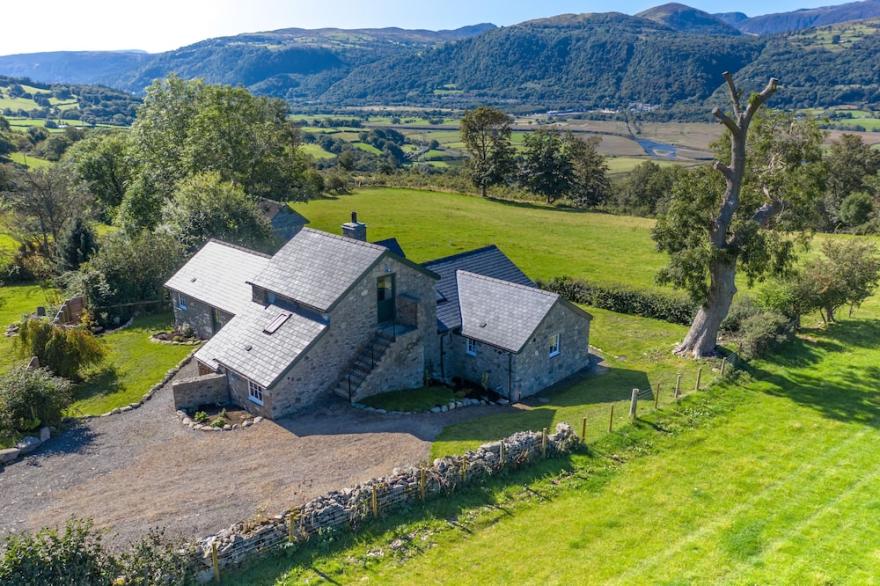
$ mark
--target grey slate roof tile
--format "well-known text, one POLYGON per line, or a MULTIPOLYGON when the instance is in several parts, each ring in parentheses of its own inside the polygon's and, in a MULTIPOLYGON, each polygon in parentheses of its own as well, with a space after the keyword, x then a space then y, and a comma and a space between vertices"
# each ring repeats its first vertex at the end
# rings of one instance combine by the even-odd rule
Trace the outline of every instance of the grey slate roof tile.
POLYGON ((559 295, 530 286, 518 284, 465 271, 458 269, 456 276, 462 323, 461 335, 513 352, 519 352, 550 310, 559 300, 559 295))
POLYGON ((267 267, 252 279, 252 283, 323 312, 329 310, 344 293, 387 251, 385 247, 307 228, 303 228, 273 256, 267 267))
POLYGON ((207 243, 176 273, 166 282, 166 286, 229 313, 238 314, 251 304, 252 288, 246 283, 269 264, 269 257, 224 243, 212 240, 207 243))
POLYGON ((313 343, 323 334, 327 327, 326 323, 312 316, 289 311, 274 305, 265 307, 252 302, 247 309, 235 317, 197 351, 195 358, 215 368, 221 364, 252 380, 263 387, 270 387, 299 357, 313 343), (282 312, 291 315, 274 333, 268 334, 263 330, 282 312))
POLYGON ((436 284, 438 294, 437 315, 440 331, 446 331, 460 327, 462 323, 459 305, 458 283, 456 277, 456 271, 462 270, 530 287, 535 287, 534 283, 499 249, 494 245, 427 262, 422 265, 441 276, 440 281, 436 284))

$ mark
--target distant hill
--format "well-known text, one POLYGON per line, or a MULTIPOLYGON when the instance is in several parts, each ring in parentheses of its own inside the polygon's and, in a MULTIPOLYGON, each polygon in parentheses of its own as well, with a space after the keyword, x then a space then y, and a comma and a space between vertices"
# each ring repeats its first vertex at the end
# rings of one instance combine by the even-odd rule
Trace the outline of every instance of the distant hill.
POLYGON ((809 28, 826 26, 851 21, 868 19, 880 17, 880 0, 865 0, 841 5, 799 10, 783 13, 769 14, 752 18, 735 25, 743 32, 760 35, 771 35, 780 33, 804 30, 809 28))
POLYGON ((30 126, 29 122, 36 120, 51 120, 60 125, 92 125, 96 124, 129 125, 134 121, 136 110, 140 102, 137 98, 125 92, 101 86, 81 84, 45 84, 25 78, 15 78, 0 76, 0 114, 10 119, 14 126, 19 125, 30 126))
POLYGON ((353 68, 399 52, 425 49, 474 36, 495 28, 493 24, 480 24, 453 30, 429 31, 394 28, 346 30, 334 28, 311 30, 293 28, 210 39, 171 51, 152 55, 134 52, 62 52, 29 54, 0 57, 0 74, 29 77, 44 82, 72 81, 79 83, 101 83, 139 94, 155 79, 174 73, 186 78, 199 77, 209 82, 243 85, 256 92, 291 99, 315 99, 331 85, 346 76, 353 68))
POLYGON ((742 34, 738 29, 715 16, 700 10, 678 3, 670 3, 652 8, 637 14, 636 16, 654 21, 663 24, 676 31, 687 33, 706 35, 727 35, 734 36, 742 34))
POLYGON ((723 22, 737 28, 743 23, 749 19, 748 15, 741 12, 729 12, 727 13, 719 13, 711 15, 723 22))
POLYGON ((635 102, 658 105, 669 105, 685 101, 699 102, 712 94, 718 84, 721 70, 737 71, 755 59, 763 48, 763 41, 745 36, 712 36, 678 32, 651 20, 617 13, 563 15, 494 30, 476 37, 424 51, 381 60, 359 68, 330 88, 322 99, 332 102, 439 103, 471 103, 482 102, 541 105, 557 107, 615 107, 635 102), (456 88, 451 96, 443 88, 456 88))

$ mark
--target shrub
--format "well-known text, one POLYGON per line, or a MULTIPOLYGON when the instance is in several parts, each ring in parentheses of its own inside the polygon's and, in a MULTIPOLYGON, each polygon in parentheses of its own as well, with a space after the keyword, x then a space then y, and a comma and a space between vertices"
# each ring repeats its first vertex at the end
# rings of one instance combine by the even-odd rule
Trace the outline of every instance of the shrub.
POLYGON ((203 424, 203 423, 207 422, 209 418, 206 412, 202 411, 198 411, 193 415, 193 420, 197 423, 203 424))
POLYGON ((22 359, 36 356, 40 364, 59 376, 71 379, 76 378, 83 367, 100 363, 105 354, 105 350, 98 340, 88 329, 81 327, 61 327, 41 318, 26 318, 21 324, 16 341, 16 348, 22 359))
POLYGON ((740 355, 747 360, 762 356, 790 338, 794 332, 794 327, 791 321, 779 314, 771 312, 762 312, 753 315, 743 320, 737 339, 740 355))
POLYGON ((52 375, 49 370, 44 368, 29 369, 22 364, 13 368, 0 379, 0 431, 15 432, 27 432, 44 425, 57 425, 61 421, 64 409, 72 402, 71 386, 68 381, 52 375))
POLYGON ((4 545, 4 552, 0 560, 0 585, 41 586, 48 584, 87 585, 101 586, 115 584, 142 586, 195 584, 193 559, 189 552, 166 540, 162 531, 150 531, 146 537, 117 556, 104 547, 100 533, 94 529, 91 521, 72 519, 67 522, 63 534, 54 529, 44 529, 33 535, 23 534, 8 537, 4 545))
POLYGON ((696 305, 687 298, 660 293, 641 291, 620 286, 601 286, 568 277, 558 277, 547 283, 538 283, 542 288, 558 293, 570 301, 616 312, 657 319, 679 324, 689 325, 697 309, 696 305))

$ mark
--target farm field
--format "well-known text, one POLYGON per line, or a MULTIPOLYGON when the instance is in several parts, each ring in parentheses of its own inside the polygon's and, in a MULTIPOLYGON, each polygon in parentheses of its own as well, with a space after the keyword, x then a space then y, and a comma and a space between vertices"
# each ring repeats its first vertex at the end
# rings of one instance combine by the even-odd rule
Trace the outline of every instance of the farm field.
MULTIPOLYGON (((635 427, 618 418, 615 433, 607 434, 608 404, 624 402, 630 388, 666 387, 680 370, 692 389, 695 363, 674 358, 669 351, 685 327, 597 310, 590 340, 606 359, 607 373, 580 381, 517 414, 491 416, 446 428, 433 447, 432 456, 464 451, 487 440, 524 428, 537 429, 567 420, 579 430, 580 417, 587 416, 589 451, 537 467, 372 525, 356 537, 342 536, 322 548, 308 547, 267 559, 227 577, 227 584, 374 583, 498 584, 517 583, 869 583, 880 571, 880 556, 872 545, 880 539, 876 512, 880 506, 880 455, 873 447, 880 438, 876 363, 880 360, 880 301, 875 295, 851 318, 827 329, 812 328, 815 318, 805 320, 806 331, 774 357, 746 365, 736 379, 723 381, 675 406, 661 400, 661 411, 645 413, 635 427)), ((396 235, 412 259, 421 260, 439 254, 495 241, 533 277, 567 274, 605 282, 652 288, 652 275, 663 259, 650 247, 650 222, 402 190, 371 190, 350 197, 296 205, 317 227, 334 231, 348 210, 357 209, 369 226, 371 240, 396 235), (555 247, 563 258, 546 267, 545 248, 555 247), (576 247, 580 255, 564 255, 576 247)))

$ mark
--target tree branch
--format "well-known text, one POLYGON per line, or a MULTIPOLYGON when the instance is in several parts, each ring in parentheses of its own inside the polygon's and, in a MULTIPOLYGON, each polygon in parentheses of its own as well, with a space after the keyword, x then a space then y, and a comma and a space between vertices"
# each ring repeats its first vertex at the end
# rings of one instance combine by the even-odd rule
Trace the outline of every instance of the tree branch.
POLYGON ((764 90, 750 99, 746 115, 747 120, 750 120, 757 110, 776 92, 778 85, 778 80, 775 78, 771 78, 764 90))
POLYGON ((734 112, 738 117, 741 113, 740 98, 740 94, 736 88, 732 74, 728 71, 723 72, 723 76, 726 81, 733 106, 734 112))
POLYGON ((729 181, 733 181, 733 171, 728 166, 724 164, 719 161, 715 161, 713 164, 713 169, 719 172, 729 181))
POLYGON ((736 136, 738 136, 740 132, 740 128, 733 119, 732 119, 718 107, 715 107, 712 112, 714 116, 720 120, 730 131, 730 132, 736 136))

